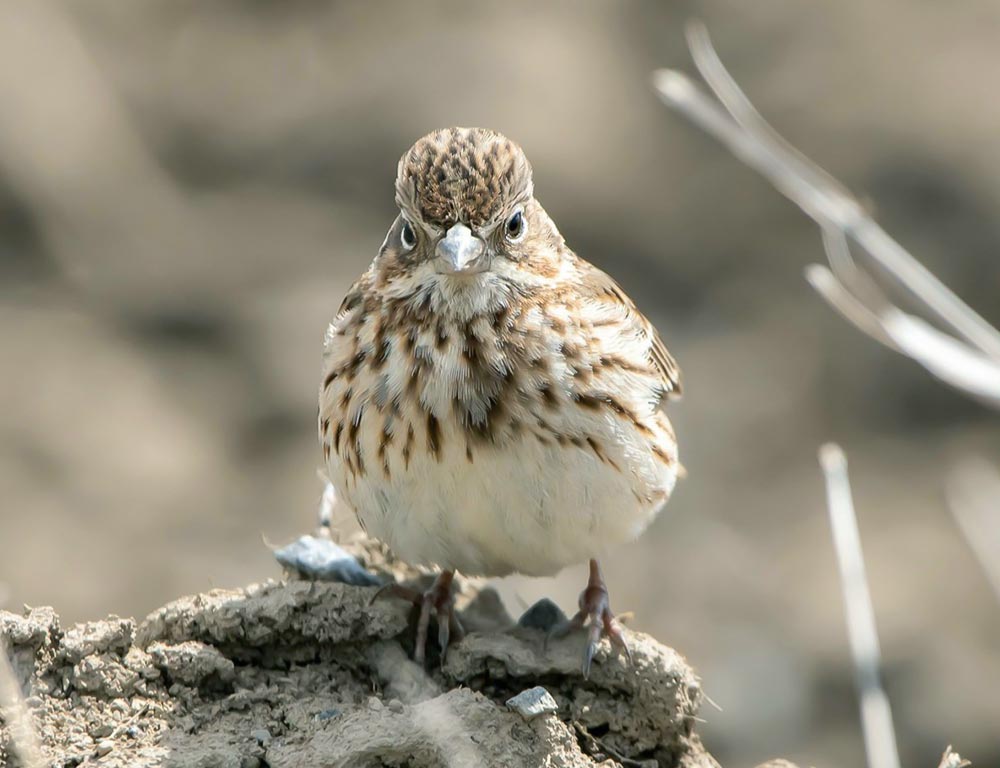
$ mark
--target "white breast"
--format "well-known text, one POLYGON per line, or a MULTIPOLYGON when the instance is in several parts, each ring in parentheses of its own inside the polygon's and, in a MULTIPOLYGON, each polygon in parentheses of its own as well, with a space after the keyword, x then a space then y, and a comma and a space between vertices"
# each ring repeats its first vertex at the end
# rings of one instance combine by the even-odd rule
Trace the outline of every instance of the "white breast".
MULTIPOLYGON (((435 354, 436 368, 414 374, 413 359, 420 359, 422 338, 415 353, 396 344, 378 372, 363 367, 352 379, 339 378, 323 391, 321 417, 331 420, 325 430, 328 470, 340 498, 347 500, 368 532, 388 544, 406 562, 435 565, 473 575, 499 576, 513 572, 547 576, 572 563, 599 556, 607 546, 632 540, 644 530, 672 491, 676 478, 676 451, 666 417, 650 408, 648 391, 623 373, 610 384, 635 394, 624 401, 644 418, 641 426, 607 408, 586 408, 570 400, 572 374, 563 362, 551 358, 545 375, 557 377, 560 405, 548 406, 540 399, 519 398, 507 406, 508 425, 501 441, 476 439, 456 415, 455 402, 465 402, 475 389, 454 350, 442 348, 435 354), (351 396, 349 408, 337 415, 346 392, 351 396), (386 404, 396 400, 398 411, 386 404), (660 445, 659 457, 650 447, 660 445)), ((552 340, 550 353, 554 356, 560 344, 552 340)), ((528 377, 525 388, 538 386, 528 377)))

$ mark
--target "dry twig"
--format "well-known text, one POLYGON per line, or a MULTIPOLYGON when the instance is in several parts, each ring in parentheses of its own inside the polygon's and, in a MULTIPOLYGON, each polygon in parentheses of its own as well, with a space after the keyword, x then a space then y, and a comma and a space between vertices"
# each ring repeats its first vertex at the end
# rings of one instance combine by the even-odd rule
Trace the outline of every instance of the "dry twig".
POLYGON ((963 759, 959 754, 953 751, 951 745, 949 745, 942 756, 939 768, 966 768, 971 765, 971 761, 963 759))
POLYGON ((828 507, 840 574, 850 643, 859 693, 862 724, 869 768, 896 768, 900 766, 890 705, 880 679, 880 650, 848 475, 846 458, 838 445, 826 444, 820 448, 819 459, 826 478, 828 507))
POLYGON ((795 203, 821 227, 830 266, 815 264, 808 267, 805 274, 811 285, 840 314, 860 330, 885 345, 912 358, 940 380, 992 406, 1000 408, 1000 332, 968 306, 891 237, 870 216, 851 194, 837 181, 790 145, 763 119, 722 64, 703 25, 695 23, 688 27, 688 43, 697 68, 718 100, 712 98, 681 72, 661 69, 654 74, 654 86, 663 102, 681 113, 725 145, 737 157, 767 178, 779 191, 795 203), (952 330, 947 334, 926 321, 895 307, 868 273, 851 258, 850 243, 856 245, 915 298, 926 313, 952 330))

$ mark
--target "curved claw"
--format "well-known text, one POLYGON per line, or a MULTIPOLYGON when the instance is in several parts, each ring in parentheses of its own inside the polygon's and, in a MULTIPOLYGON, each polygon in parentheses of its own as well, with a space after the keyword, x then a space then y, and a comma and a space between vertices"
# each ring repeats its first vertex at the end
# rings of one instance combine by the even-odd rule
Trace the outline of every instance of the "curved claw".
POLYGON ((425 596, 421 603, 419 617, 417 625, 414 653, 414 660, 418 663, 422 665, 425 661, 426 642, 431 612, 431 601, 425 596))
POLYGON ((378 590, 372 597, 369 604, 386 597, 397 597, 407 600, 419 609, 416 627, 413 658, 417 663, 424 664, 426 657, 426 647, 431 615, 435 616, 438 626, 438 641, 443 662, 449 643, 452 639, 459 640, 464 636, 464 632, 454 612, 454 602, 450 592, 454 574, 451 570, 440 573, 429 589, 422 593, 410 588, 394 583, 387 584, 378 590))
POLYGON ((450 638, 450 633, 451 615, 449 611, 447 615, 442 615, 443 611, 437 609, 436 615, 438 626, 438 644, 441 651, 441 660, 443 664, 445 659, 450 638))
POLYGON ((634 663, 632 653, 622 631, 621 625, 618 622, 608 611, 605 618, 604 628, 604 632, 609 638, 613 646, 617 648, 624 653, 627 659, 630 664, 634 663))
POLYGON ((596 560, 590 560, 590 577, 586 589, 581 593, 579 601, 580 609, 571 619, 553 628, 546 636, 543 647, 547 650, 550 640, 566 636, 572 631, 588 626, 587 637, 581 668, 584 679, 588 678, 596 651, 602 636, 607 636, 613 647, 624 653, 629 663, 633 662, 632 653, 625 639, 621 626, 610 609, 608 592, 596 560))
POLYGON ((595 653, 603 632, 603 624, 593 616, 588 633, 588 638, 585 650, 582 666, 582 671, 584 679, 589 679, 590 670, 595 653))
POLYGON ((449 601, 447 605, 436 608, 435 614, 438 625, 438 642, 441 653, 441 662, 443 663, 446 657, 448 649, 452 641, 459 642, 464 638, 465 632, 453 609, 453 603, 449 601))

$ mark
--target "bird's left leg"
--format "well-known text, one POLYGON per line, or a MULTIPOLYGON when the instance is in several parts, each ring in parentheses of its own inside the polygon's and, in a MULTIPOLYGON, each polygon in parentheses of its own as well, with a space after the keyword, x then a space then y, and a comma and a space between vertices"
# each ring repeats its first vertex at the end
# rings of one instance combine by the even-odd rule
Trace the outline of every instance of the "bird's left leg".
POLYGON ((430 588, 422 593, 418 591, 395 583, 385 586, 376 593, 372 601, 385 596, 399 597, 410 601, 419 609, 414 650, 414 660, 422 665, 425 661, 427 637, 431 615, 435 616, 438 627, 438 641, 443 661, 451 638, 459 642, 464 635, 464 631, 454 611, 454 601, 452 590, 454 571, 442 571, 435 579, 430 588))
POLYGON ((590 667, 598 644, 602 636, 607 636, 613 645, 623 651, 631 663, 633 657, 624 637, 621 626, 611 611, 608 592, 600 567, 596 559, 590 559, 590 573, 587 586, 579 597, 579 610, 571 619, 556 627, 549 634, 547 640, 562 637, 589 624, 587 641, 582 667, 582 671, 585 678, 589 677, 590 667))

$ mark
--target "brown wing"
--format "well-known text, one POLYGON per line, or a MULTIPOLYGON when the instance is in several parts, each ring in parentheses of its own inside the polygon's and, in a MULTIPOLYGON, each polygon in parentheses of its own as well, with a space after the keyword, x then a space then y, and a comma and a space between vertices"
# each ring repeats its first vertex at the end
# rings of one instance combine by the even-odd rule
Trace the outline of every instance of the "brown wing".
POLYGON ((635 323, 640 333, 650 340, 649 359, 659 373, 664 390, 668 397, 677 398, 682 394, 681 373, 680 368, 664 344, 657 331, 613 278, 589 263, 579 260, 585 284, 592 286, 595 294, 608 298, 620 304, 625 316, 635 323))

